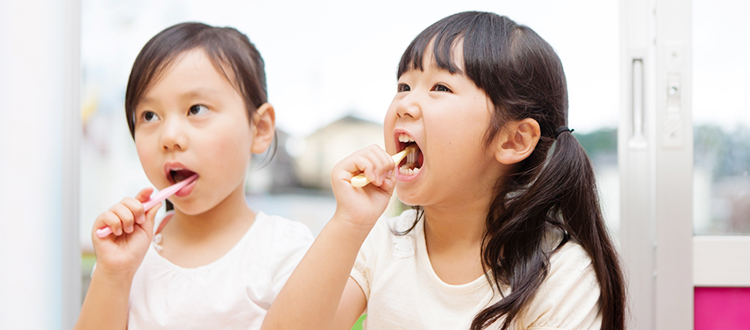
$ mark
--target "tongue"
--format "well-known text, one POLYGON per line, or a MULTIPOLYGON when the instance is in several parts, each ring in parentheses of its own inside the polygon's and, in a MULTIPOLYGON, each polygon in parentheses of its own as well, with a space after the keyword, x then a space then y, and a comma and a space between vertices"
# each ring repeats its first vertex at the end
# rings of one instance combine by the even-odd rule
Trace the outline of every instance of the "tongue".
POLYGON ((180 182, 186 179, 195 173, 190 171, 184 170, 179 170, 181 171, 176 171, 173 176, 175 183, 180 182))

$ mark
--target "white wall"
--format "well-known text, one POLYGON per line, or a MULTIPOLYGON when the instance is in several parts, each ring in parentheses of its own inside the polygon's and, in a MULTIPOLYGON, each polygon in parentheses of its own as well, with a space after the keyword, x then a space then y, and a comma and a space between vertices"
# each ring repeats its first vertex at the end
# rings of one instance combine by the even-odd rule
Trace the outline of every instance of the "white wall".
POLYGON ((77 158, 78 113, 79 39, 78 23, 80 7, 78 0, 34 0, 30 1, 0 1, 0 109, 0 329, 71 329, 80 304, 80 277, 78 271, 80 260, 77 250, 77 158))

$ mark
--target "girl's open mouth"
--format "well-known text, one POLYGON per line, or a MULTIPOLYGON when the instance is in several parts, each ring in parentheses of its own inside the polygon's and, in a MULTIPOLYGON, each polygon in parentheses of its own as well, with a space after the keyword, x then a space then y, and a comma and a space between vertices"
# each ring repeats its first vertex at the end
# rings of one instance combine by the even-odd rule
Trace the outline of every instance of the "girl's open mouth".
POLYGON ((424 158, 420 148, 411 136, 402 133, 398 135, 397 151, 401 151, 412 145, 416 147, 416 151, 409 154, 398 164, 398 173, 404 176, 411 177, 416 176, 420 171, 423 165, 424 158))
MULTIPOLYGON (((169 168, 167 172, 167 178, 171 185, 178 183, 185 180, 189 178, 196 173, 190 170, 178 167, 169 168)), ((184 197, 189 195, 195 187, 198 181, 197 179, 185 185, 180 191, 175 192, 174 196, 179 197, 184 197)))
MULTIPOLYGON (((197 173, 193 171, 186 168, 186 166, 179 162, 173 161, 164 164, 164 174, 170 186, 185 180, 189 178, 194 175, 197 175, 197 173)), ((196 186, 199 179, 197 179, 187 184, 181 189, 173 195, 179 197, 184 197, 189 195, 196 186)))
POLYGON ((185 169, 170 169, 167 177, 171 185, 182 181, 188 178, 194 174, 195 174, 195 172, 185 169))

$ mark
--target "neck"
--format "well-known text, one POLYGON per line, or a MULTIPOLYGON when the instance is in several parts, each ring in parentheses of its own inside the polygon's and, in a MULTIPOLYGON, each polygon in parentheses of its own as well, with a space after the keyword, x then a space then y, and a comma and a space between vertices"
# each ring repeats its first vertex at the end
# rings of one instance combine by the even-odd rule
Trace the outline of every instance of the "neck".
POLYGON ((476 193, 472 195, 464 194, 455 194, 450 202, 445 202, 434 205, 425 206, 424 230, 426 247, 433 269, 438 277, 446 283, 455 285, 468 283, 484 275, 484 270, 482 266, 481 249, 488 207, 491 196, 489 193, 476 193), (467 197, 459 199, 455 196, 467 197))
POLYGON ((477 169, 476 173, 482 174, 469 180, 472 184, 467 184, 460 187, 455 187, 450 194, 423 206, 425 211, 425 236, 426 242, 434 247, 462 247, 480 250, 482 239, 486 230, 486 220, 490 206, 496 192, 496 186, 498 179, 508 170, 499 164, 490 163, 493 165, 477 169))
POLYGON ((175 208, 175 214, 171 226, 175 226, 184 237, 192 239, 198 239, 212 236, 219 233, 228 232, 232 232, 239 230, 244 233, 254 220, 255 213, 247 204, 245 198, 243 185, 239 185, 232 193, 212 208, 200 214, 187 214, 175 208))
POLYGON ((425 216, 425 239, 432 247, 456 247, 477 248, 481 245, 481 241, 485 231, 487 214, 492 197, 491 193, 480 193, 471 195, 464 195, 467 197, 436 205, 424 206, 425 216))

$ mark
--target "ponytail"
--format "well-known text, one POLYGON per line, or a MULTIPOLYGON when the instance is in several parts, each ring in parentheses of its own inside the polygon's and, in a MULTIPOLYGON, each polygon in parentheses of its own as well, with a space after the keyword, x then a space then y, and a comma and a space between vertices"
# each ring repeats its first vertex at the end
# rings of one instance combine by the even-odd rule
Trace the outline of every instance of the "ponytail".
MULTIPOLYGON (((535 179, 529 177, 528 172, 507 178, 490 206, 482 253, 483 265, 493 284, 498 288, 508 285, 514 290, 501 300, 478 314, 472 324, 471 330, 483 329, 505 315, 501 329, 507 329, 523 307, 529 303, 548 273, 550 252, 544 250, 543 238, 549 226, 562 230, 565 234, 557 249, 569 240, 577 241, 591 257, 593 266, 601 291, 600 302, 603 319, 602 329, 624 329, 624 287, 618 258, 600 211, 594 173, 590 161, 583 148, 571 133, 563 132, 558 137, 552 154, 547 161, 538 172, 535 179), (534 180, 529 185, 525 180, 534 180)), ((551 144, 553 138, 545 137, 545 144, 551 144)))
POLYGON ((625 289, 620 262, 603 218, 599 203, 598 192, 595 182, 595 175, 589 159, 583 148, 573 135, 562 133, 557 140, 557 146, 546 172, 555 172, 559 169, 565 171, 567 165, 571 175, 566 180, 569 185, 563 186, 560 198, 559 209, 563 227, 583 248, 592 257, 592 264, 598 280, 601 292, 600 301, 603 318, 602 329, 624 329, 625 289))

